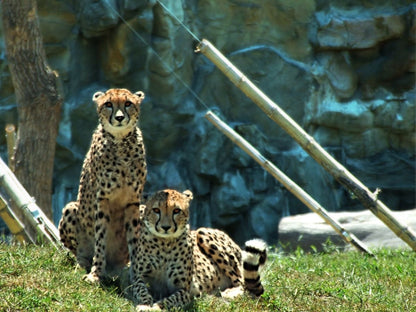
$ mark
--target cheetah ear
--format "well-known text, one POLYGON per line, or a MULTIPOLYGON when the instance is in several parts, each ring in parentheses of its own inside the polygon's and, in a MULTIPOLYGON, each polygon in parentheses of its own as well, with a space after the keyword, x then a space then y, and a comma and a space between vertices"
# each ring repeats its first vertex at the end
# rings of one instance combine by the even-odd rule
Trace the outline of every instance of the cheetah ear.
POLYGON ((190 190, 186 190, 182 193, 190 200, 194 199, 193 198, 193 194, 190 190))
POLYGON ((138 91, 134 93, 137 97, 138 96, 141 101, 144 100, 145 96, 145 93, 142 91, 138 91))
POLYGON ((143 203, 146 203, 148 201, 152 194, 150 193, 143 193, 142 198, 143 203))
POLYGON ((93 101, 95 102, 97 99, 103 95, 104 95, 104 92, 100 91, 99 91, 95 93, 94 94, 92 98, 93 101))

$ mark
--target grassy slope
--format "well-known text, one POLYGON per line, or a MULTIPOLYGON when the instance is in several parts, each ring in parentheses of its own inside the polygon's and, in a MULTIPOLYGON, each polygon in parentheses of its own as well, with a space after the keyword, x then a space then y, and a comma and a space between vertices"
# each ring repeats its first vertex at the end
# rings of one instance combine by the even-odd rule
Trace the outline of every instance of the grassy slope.
MULTIPOLYGON (((416 311, 416 253, 411 251, 389 250, 376 250, 377 258, 371 258, 356 252, 340 253, 334 250, 326 253, 305 254, 301 251, 287 255, 278 255, 271 257, 264 273, 265 294, 259 299, 244 297, 230 303, 219 298, 209 296, 196 300, 189 310, 210 312, 245 311, 409 311, 416 311)), ((133 311, 131 302, 119 295, 114 287, 90 286, 81 280, 83 270, 76 270, 65 254, 57 252, 50 247, 23 246, 10 246, 0 243, 0 311, 133 311)))

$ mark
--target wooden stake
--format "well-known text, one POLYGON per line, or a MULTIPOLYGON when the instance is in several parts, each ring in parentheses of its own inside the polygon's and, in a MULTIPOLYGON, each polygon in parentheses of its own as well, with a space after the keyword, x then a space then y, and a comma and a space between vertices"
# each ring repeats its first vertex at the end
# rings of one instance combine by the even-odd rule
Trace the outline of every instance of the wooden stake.
POLYGON ((46 216, 40 208, 36 204, 33 198, 28 193, 20 183, 15 176, 0 157, 0 186, 4 188, 5 191, 18 208, 22 210, 25 216, 44 238, 51 243, 57 248, 63 248, 62 242, 60 242, 58 230, 50 220, 46 216))
POLYGON ((353 175, 327 152, 288 115, 259 89, 245 76, 219 51, 207 40, 203 39, 198 46, 196 51, 202 53, 209 59, 240 89, 264 111, 268 117, 274 121, 280 126, 310 155, 339 182, 356 196, 362 203, 367 208, 383 222, 400 238, 404 241, 416 252, 416 235, 410 227, 399 222, 393 215, 390 209, 382 202, 377 197, 377 192, 373 193, 353 175))
POLYGON ((14 164, 14 153, 16 141, 16 138, 15 125, 11 124, 7 124, 5 128, 8 154, 8 165, 12 170, 13 172, 14 164))
POLYGON ((266 158, 248 142, 213 113, 209 110, 204 116, 215 126, 233 142, 241 148, 251 157, 276 179, 281 183, 293 194, 309 208, 323 218, 327 224, 329 224, 343 239, 347 243, 352 245, 361 252, 365 252, 370 255, 374 255, 368 249, 355 235, 350 233, 345 229, 335 220, 331 218, 326 210, 307 193, 266 158))

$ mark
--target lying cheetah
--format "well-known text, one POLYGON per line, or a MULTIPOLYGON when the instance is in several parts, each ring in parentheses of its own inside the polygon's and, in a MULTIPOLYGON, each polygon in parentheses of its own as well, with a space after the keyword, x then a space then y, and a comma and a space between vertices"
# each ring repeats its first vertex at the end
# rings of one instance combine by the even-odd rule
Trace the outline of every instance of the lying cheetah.
POLYGON ((242 251, 232 240, 228 235, 221 231, 207 228, 201 228, 195 231, 189 230, 189 204, 193 197, 192 192, 188 190, 182 193, 168 189, 156 193, 149 198, 145 206, 141 206, 141 212, 134 207, 130 207, 128 213, 130 222, 126 225, 128 233, 128 243, 131 260, 131 268, 132 290, 134 299, 138 301, 137 310, 155 310, 168 309, 185 305, 191 301, 193 297, 208 293, 225 290, 222 294, 240 295, 244 289, 257 296, 261 295, 264 291, 260 279, 258 268, 266 262, 267 245, 261 240, 253 240, 246 243, 246 251, 242 251))
POLYGON ((90 272, 83 278, 91 283, 98 282, 105 273, 109 275, 116 275, 129 260, 125 227, 125 208, 131 206, 139 207, 147 173, 145 157, 145 151, 141 132, 137 125, 140 112, 140 105, 145 96, 143 92, 132 93, 125 89, 110 89, 105 92, 96 92, 93 96, 93 100, 96 104, 99 118, 99 124, 93 135, 91 145, 83 164, 78 193, 77 201, 69 203, 64 207, 59 225, 59 229, 61 240, 66 247, 75 254, 78 264, 90 272))

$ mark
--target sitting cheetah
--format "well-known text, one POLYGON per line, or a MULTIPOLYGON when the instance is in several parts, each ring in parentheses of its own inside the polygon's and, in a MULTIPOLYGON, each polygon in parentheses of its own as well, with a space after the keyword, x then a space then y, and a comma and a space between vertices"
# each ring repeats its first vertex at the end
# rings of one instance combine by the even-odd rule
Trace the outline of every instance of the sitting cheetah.
POLYGON ((262 240, 252 240, 246 243, 246 250, 242 251, 227 234, 219 230, 203 228, 193 231, 189 230, 189 204, 193 197, 192 192, 188 190, 182 193, 168 189, 154 193, 147 201, 146 206, 142 205, 140 210, 131 206, 127 212, 130 222, 126 224, 129 250, 131 258, 131 273, 133 297, 140 304, 136 307, 139 311, 168 309, 185 305, 191 301, 193 297, 208 293, 213 293, 219 290, 234 296, 242 293, 244 289, 257 296, 263 294, 263 288, 258 271, 259 267, 265 263, 267 255, 267 246, 262 240))
POLYGON ((129 260, 125 227, 125 209, 130 206, 139 207, 147 173, 145 157, 145 151, 141 132, 137 125, 140 112, 140 105, 144 98, 144 93, 140 91, 133 94, 127 89, 110 89, 105 92, 96 92, 93 96, 93 100, 96 104, 99 118, 99 124, 93 135, 91 145, 83 164, 78 193, 77 201, 69 203, 64 207, 59 225, 59 229, 61 240, 66 247, 75 254, 78 264, 90 272, 83 278, 91 283, 98 282, 104 274, 116 275, 129 260))

